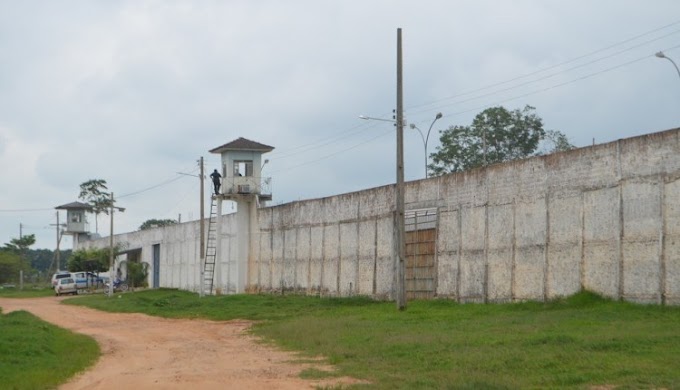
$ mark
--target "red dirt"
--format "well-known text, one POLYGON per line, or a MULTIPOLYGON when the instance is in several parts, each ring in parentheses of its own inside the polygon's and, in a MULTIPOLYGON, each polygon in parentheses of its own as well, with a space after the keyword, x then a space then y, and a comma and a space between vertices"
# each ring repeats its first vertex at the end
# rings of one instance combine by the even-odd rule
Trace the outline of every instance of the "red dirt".
POLYGON ((167 319, 140 314, 108 313, 82 307, 59 304, 63 298, 49 297, 30 299, 14 299, 0 298, 0 306, 5 313, 17 310, 25 310, 53 324, 94 338, 99 343, 102 354, 94 366, 74 377, 59 389, 188 389, 305 389, 358 382, 350 378, 334 378, 322 380, 304 380, 297 377, 303 369, 311 367, 327 371, 333 369, 322 364, 301 364, 292 362, 300 357, 293 353, 281 351, 261 343, 246 332, 252 322, 244 321, 233 321, 221 322, 201 320, 167 319))

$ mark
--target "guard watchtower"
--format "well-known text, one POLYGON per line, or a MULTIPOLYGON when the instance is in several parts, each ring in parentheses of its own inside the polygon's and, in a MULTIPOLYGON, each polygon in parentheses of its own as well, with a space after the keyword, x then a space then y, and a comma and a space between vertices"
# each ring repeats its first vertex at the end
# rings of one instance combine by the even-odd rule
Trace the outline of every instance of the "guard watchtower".
POLYGON ((221 191, 224 199, 237 201, 251 198, 253 194, 261 201, 272 200, 270 178, 264 178, 261 174, 262 167, 269 161, 262 162, 262 154, 272 151, 273 147, 243 138, 239 138, 209 151, 212 153, 221 154, 221 173, 223 178, 221 191))
POLYGON ((263 178, 260 171, 269 160, 262 161, 262 155, 273 150, 273 147, 243 138, 239 138, 209 151, 221 155, 221 170, 222 180, 221 193, 212 195, 212 201, 216 208, 216 239, 214 251, 210 248, 211 227, 209 227, 207 252, 204 266, 205 278, 212 289, 212 282, 225 293, 241 293, 246 292, 249 270, 255 270, 254 247, 258 240, 258 208, 261 202, 272 199, 270 178, 263 178), (236 248, 229 248, 229 252, 235 256, 222 256, 222 237, 221 228, 222 204, 224 200, 234 201, 237 205, 236 218, 237 228, 234 233, 236 240, 229 240, 236 248), (211 252, 215 254, 211 260, 211 252))
POLYGON ((89 204, 78 202, 78 201, 55 207, 58 210, 66 210, 67 216, 66 228, 64 232, 66 234, 73 235, 73 240, 74 248, 76 248, 80 237, 90 235, 89 224, 87 218, 87 214, 92 212, 92 208, 89 204))

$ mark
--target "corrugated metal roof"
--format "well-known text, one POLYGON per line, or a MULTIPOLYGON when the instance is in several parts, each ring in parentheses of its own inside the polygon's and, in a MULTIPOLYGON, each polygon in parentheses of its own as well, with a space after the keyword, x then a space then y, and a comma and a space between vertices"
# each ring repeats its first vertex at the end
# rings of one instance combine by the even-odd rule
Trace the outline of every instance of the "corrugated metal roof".
POLYGON ((250 140, 240 137, 240 138, 215 148, 209 151, 211 153, 221 153, 225 151, 233 150, 244 151, 259 151, 265 153, 273 150, 274 147, 263 144, 250 140))
POLYGON ((74 202, 55 207, 55 209, 61 209, 65 210, 74 209, 82 209, 91 210, 92 206, 88 204, 76 201, 77 202, 74 202))

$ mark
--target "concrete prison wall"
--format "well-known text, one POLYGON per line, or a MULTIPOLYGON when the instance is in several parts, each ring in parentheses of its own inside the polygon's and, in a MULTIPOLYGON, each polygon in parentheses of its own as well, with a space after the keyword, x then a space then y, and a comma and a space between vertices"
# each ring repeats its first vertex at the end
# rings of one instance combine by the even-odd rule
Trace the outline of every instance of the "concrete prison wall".
MULTIPOLYGON (((201 283, 200 239, 200 221, 193 221, 184 223, 146 230, 114 235, 114 243, 123 252, 116 257, 116 268, 121 267, 125 271, 125 262, 129 260, 134 256, 138 256, 137 260, 149 264, 149 274, 148 281, 149 287, 158 287, 177 288, 190 291, 199 292, 201 283), (157 246, 159 252, 158 261, 154 262, 154 246, 157 246), (158 284, 154 286, 154 273, 157 273, 158 284)), ((236 214, 229 214, 222 217, 221 236, 217 253, 214 281, 214 290, 218 290, 222 293, 232 293, 237 291, 237 279, 239 266, 246 266, 236 261, 236 246, 234 242, 236 235, 236 214)), ((107 248, 109 244, 109 237, 81 242, 79 248, 95 247, 100 248, 107 248)), ((205 222, 205 229, 206 235, 208 230, 208 218, 205 222)))
MULTIPOLYGON (((443 297, 465 302, 508 302, 520 300, 544 300, 588 289, 610 297, 645 303, 680 304, 680 131, 676 129, 564 152, 406 183, 407 232, 407 292, 414 297, 443 297)), ((296 202, 258 209, 258 225, 250 239, 249 259, 237 259, 237 221, 234 214, 223 216, 214 285, 223 293, 246 291, 281 292, 342 296, 358 294, 387 299, 394 298, 395 251, 394 226, 394 185, 329 197, 296 202), (241 267, 247 267, 247 286, 241 286, 235 281, 241 267)), ((199 222, 190 222, 168 227, 117 235, 114 240, 142 250, 140 260, 153 265, 153 245, 160 245, 160 258, 157 266, 159 286, 198 291, 200 283, 199 222)), ((107 247, 108 238, 83 243, 83 245, 107 247)))
MULTIPOLYGON (((584 288, 611 297, 639 302, 680 304, 680 137, 677 129, 589 147, 407 183, 406 192, 407 210, 432 209, 436 215, 435 296, 456 299, 462 302, 507 302, 519 300, 542 300, 573 294, 584 288)), ((249 272, 249 282, 254 289, 262 291, 292 290, 306 293, 338 295, 362 294, 385 298, 393 298, 394 258, 393 216, 394 186, 389 186, 326 198, 297 202, 260 210, 260 234, 256 251, 257 266, 249 272)))

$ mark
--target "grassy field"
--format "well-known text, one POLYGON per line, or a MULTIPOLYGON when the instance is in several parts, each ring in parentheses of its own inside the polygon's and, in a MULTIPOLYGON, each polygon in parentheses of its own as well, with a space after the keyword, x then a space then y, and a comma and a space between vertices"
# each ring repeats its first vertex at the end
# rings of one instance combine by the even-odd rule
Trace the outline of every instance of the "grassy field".
MULTIPOLYGON (((368 380, 373 385, 358 385, 373 388, 511 389, 520 388, 590 388, 594 386, 609 388, 651 388, 680 389, 680 308, 636 305, 606 300, 588 293, 545 304, 531 303, 496 305, 459 304, 443 300, 410 302, 406 312, 398 312, 393 303, 372 301, 364 298, 339 299, 296 296, 246 295, 197 298, 195 294, 173 290, 155 290, 124 294, 116 300, 94 295, 66 301, 109 311, 140 312, 167 317, 201 317, 215 320, 242 319, 259 320, 252 332, 285 348, 300 351, 309 355, 323 355, 338 368, 337 374, 368 380)), ((304 377, 318 377, 329 374, 308 369, 304 377)))
POLYGON ((95 363, 100 353, 99 347, 94 339, 59 328, 43 321, 25 311, 19 311, 6 314, 0 313, 0 389, 45 389, 54 388, 79 372, 95 363))
POLYGON ((44 285, 39 286, 41 287, 26 285, 23 290, 16 288, 0 288, 0 297, 13 298, 32 298, 46 296, 52 296, 56 294, 52 288, 44 287, 44 285))

